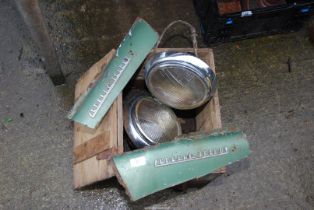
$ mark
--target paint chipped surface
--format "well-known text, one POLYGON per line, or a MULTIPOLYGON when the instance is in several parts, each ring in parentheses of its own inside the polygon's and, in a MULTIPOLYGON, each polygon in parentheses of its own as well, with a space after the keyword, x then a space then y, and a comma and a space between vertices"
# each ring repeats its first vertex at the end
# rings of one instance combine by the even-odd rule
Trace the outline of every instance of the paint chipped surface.
POLYGON ((121 46, 117 49, 115 57, 111 59, 106 68, 105 72, 97 82, 97 84, 87 94, 85 98, 79 101, 81 103, 76 103, 73 108, 70 115, 70 119, 91 128, 95 128, 103 118, 118 95, 132 77, 147 55, 155 45, 158 39, 158 33, 147 23, 141 19, 137 19, 132 26, 131 30, 134 32, 132 40, 128 34, 127 34, 121 43, 121 46), (136 53, 136 59, 133 58, 136 53))
POLYGON ((153 193, 187 181, 195 178, 204 176, 218 169, 227 165, 232 162, 245 158, 250 153, 248 144, 242 132, 227 132, 220 135, 199 135, 194 141, 184 138, 180 140, 172 141, 122 154, 114 157, 113 161, 115 165, 117 175, 121 180, 127 191, 130 195, 130 198, 134 201, 153 193), (241 149, 233 152, 229 152, 234 144, 241 149), (146 177, 145 180, 149 177, 153 182, 148 181, 143 181, 143 177, 146 177))

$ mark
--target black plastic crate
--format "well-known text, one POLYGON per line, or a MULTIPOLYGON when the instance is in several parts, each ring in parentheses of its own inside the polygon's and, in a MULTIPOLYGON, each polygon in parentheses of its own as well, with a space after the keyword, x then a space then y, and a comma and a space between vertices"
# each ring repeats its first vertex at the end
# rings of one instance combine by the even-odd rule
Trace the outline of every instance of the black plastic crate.
POLYGON ((286 4, 282 4, 274 6, 261 8, 257 8, 250 10, 242 10, 237 12, 220 14, 217 0, 194 0, 194 4, 196 12, 199 17, 201 26, 201 32, 205 42, 208 45, 215 43, 221 43, 266 35, 296 31, 300 29, 303 26, 304 20, 314 13, 314 0, 302 1, 292 1, 286 0, 286 4))

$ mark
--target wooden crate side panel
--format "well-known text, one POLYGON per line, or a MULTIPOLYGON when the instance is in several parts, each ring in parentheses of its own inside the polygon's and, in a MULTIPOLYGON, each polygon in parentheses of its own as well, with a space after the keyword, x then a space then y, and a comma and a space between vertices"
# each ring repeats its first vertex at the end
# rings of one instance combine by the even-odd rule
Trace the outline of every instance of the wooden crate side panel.
MULTIPOLYGON (((122 115, 122 93, 120 95, 111 107, 99 125, 96 129, 91 129, 78 123, 74 123, 74 152, 77 151, 77 148, 98 137, 103 136, 102 142, 103 141, 107 142, 101 144, 103 148, 97 148, 93 157, 90 153, 88 157, 79 157, 82 158, 88 158, 73 165, 74 188, 79 188, 96 182, 114 176, 112 168, 108 160, 98 160, 96 155, 113 148, 120 146, 118 152, 123 152, 123 147, 121 147, 121 132, 123 136, 123 130, 119 126, 122 122, 118 123, 118 119, 122 120, 120 116, 122 115)), ((111 59, 115 54, 115 50, 111 50, 109 53, 91 67, 79 80, 76 85, 75 94, 75 99, 82 95, 101 74, 104 67, 111 59)))
MULTIPOLYGON (((208 132, 209 132, 213 130, 222 128, 221 117, 219 101, 218 94, 218 90, 216 90, 211 100, 203 109, 198 115, 196 118, 196 126, 197 130, 208 132)), ((212 68, 214 72, 216 72, 215 67, 214 61, 214 57, 213 53, 211 49, 206 49, 208 50, 207 54, 206 52, 199 52, 199 56, 212 68)))
POLYGON ((201 131, 208 132, 222 128, 221 117, 220 113, 220 109, 218 97, 218 93, 216 92, 211 100, 196 117, 196 126, 197 130, 201 131))
POLYGON ((119 154, 123 153, 123 120, 123 97, 121 93, 118 97, 117 102, 117 136, 118 134, 117 139, 118 139, 117 144, 118 152, 119 154))
POLYGON ((104 151, 110 149, 109 142, 110 141, 104 141, 104 139, 109 139, 110 137, 110 132, 108 131, 109 132, 104 132, 101 134, 75 147, 73 152, 74 154, 74 161, 73 159, 74 164, 76 164, 92 157, 104 151))
MULTIPOLYGON (((115 123, 113 122, 117 122, 117 108, 118 104, 117 101, 115 101, 99 125, 96 129, 92 129, 78 123, 74 123, 74 147, 75 147, 88 141, 92 139, 106 131, 110 131, 110 139, 116 138, 116 133, 114 133, 117 129, 115 123)), ((109 146, 115 146, 115 144, 109 144, 109 146)))
POLYGON ((115 175, 109 161, 107 160, 97 160, 95 155, 94 157, 93 157, 73 166, 73 168, 74 188, 77 189, 106 179, 115 175))

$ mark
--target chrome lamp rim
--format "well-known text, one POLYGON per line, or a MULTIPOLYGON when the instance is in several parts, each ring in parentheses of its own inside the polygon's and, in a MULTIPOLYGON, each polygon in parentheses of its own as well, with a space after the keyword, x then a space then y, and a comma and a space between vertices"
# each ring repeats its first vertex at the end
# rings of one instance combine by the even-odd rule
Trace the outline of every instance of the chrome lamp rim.
MULTIPOLYGON (((158 143, 154 141, 144 134, 144 132, 140 126, 138 126, 138 120, 136 116, 136 107, 139 101, 142 100, 147 99, 152 100, 167 108, 172 111, 172 110, 164 105, 144 91, 141 91, 140 94, 137 94, 132 97, 129 101, 127 101, 124 107, 124 125, 126 132, 128 135, 134 147, 139 148, 141 148, 147 146, 151 146, 156 144, 158 143)), ((178 131, 178 135, 182 134, 181 126, 179 122, 177 120, 178 131)))
POLYGON ((209 66, 209 65, 202 60, 190 53, 179 52, 173 51, 168 51, 166 52, 161 52, 156 54, 150 59, 145 63, 144 72, 144 76, 146 85, 150 92, 154 95, 154 91, 152 87, 148 84, 149 78, 152 72, 158 68, 169 67, 174 67, 187 69, 191 71, 195 74, 200 77, 206 86, 207 92, 204 96, 202 100, 198 103, 188 107, 189 108, 179 107, 175 107, 171 104, 164 100, 160 98, 158 98, 161 102, 173 108, 185 110, 183 109, 192 109, 200 106, 209 100, 213 95, 216 89, 216 76, 213 70, 209 66))

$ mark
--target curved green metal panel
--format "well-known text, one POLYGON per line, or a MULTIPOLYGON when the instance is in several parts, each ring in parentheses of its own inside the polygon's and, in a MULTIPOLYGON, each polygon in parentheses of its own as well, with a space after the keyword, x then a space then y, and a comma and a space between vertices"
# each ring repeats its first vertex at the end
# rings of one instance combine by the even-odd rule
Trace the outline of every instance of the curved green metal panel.
POLYGON ((142 19, 137 19, 118 48, 115 56, 106 67, 104 73, 97 82, 95 86, 86 92, 75 104, 68 116, 68 118, 87 126, 91 128, 95 128, 107 112, 114 101, 126 85, 151 50, 155 45, 158 39, 158 33, 142 19))
POLYGON ((205 135, 187 136, 183 137, 179 140, 176 140, 140 150, 137 150, 117 156, 113 158, 114 164, 116 168, 118 178, 121 184, 126 187, 127 191, 132 200, 136 200, 158 191, 174 186, 192 179, 201 177, 210 173, 218 169, 248 156, 250 152, 248 143, 245 134, 241 132, 222 132, 217 134, 205 135))

